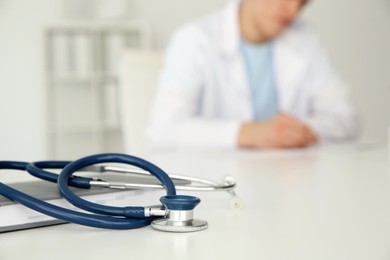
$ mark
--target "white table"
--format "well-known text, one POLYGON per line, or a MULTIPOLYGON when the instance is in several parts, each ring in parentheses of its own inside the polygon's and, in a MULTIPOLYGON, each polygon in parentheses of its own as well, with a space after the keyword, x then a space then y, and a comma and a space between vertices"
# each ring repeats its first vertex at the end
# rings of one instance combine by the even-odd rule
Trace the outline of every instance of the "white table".
POLYGON ((390 259, 390 183, 389 156, 386 147, 354 145, 314 148, 302 150, 256 152, 247 151, 233 152, 190 151, 178 153, 165 153, 150 155, 146 157, 167 171, 196 175, 213 179, 219 179, 226 175, 232 175, 238 182, 237 192, 245 204, 244 209, 237 212, 230 210, 228 206, 229 197, 228 193, 191 193, 199 196, 202 200, 194 217, 206 219, 209 223, 209 229, 200 232, 184 234, 175 234, 156 231, 149 227, 136 230, 120 231, 103 230, 69 224, 17 232, 0 234, 0 259, 184 259, 263 259, 358 260, 390 259))

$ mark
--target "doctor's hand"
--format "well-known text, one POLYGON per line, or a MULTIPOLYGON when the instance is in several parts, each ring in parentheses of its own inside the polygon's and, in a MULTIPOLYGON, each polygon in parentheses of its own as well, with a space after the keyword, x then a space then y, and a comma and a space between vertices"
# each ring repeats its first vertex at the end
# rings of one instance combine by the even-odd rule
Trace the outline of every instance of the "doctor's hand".
POLYGON ((283 113, 270 119, 264 121, 258 122, 245 123, 241 126, 237 140, 238 147, 247 148, 299 148, 308 146, 317 143, 318 140, 316 135, 302 122, 285 113, 283 113))

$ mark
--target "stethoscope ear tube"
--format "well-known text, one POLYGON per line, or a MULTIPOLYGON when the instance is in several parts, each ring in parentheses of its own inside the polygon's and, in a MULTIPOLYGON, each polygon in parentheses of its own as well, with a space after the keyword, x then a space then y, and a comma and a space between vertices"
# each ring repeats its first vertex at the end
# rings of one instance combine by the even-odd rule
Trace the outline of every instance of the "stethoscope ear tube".
POLYGON ((43 179, 54 182, 58 182, 58 187, 62 195, 72 203, 82 208, 96 213, 100 213, 107 216, 79 212, 60 207, 35 198, 22 192, 0 183, 0 194, 8 198, 34 210, 52 217, 82 225, 99 228, 114 229, 130 229, 137 228, 149 225, 157 217, 145 217, 144 211, 144 207, 127 207, 119 208, 100 205, 94 204, 89 202, 84 205, 86 201, 79 198, 69 189, 68 184, 78 187, 89 188, 89 178, 71 178, 73 172, 88 165, 107 162, 130 164, 145 169, 158 178, 166 189, 168 195, 176 195, 175 187, 172 181, 164 171, 151 163, 139 158, 133 156, 121 154, 100 154, 82 158, 73 162, 63 161, 30 163, 13 161, 0 161, 0 169, 10 169, 28 171, 33 175, 38 175, 43 179), (57 175, 38 168, 60 168, 66 166, 58 176, 58 180, 52 177, 57 175))
POLYGON ((102 214, 114 216, 119 216, 131 218, 141 218, 145 217, 144 207, 117 207, 107 206, 90 202, 79 197, 72 192, 68 185, 68 181, 72 174, 82 168, 92 165, 102 163, 122 163, 132 165, 146 170, 156 177, 163 185, 168 195, 176 195, 175 187, 172 181, 165 172, 153 164, 140 158, 133 156, 121 154, 115 154, 101 154, 89 156, 79 159, 68 164, 66 166, 61 172, 58 177, 57 184, 58 189, 64 198, 65 198, 74 205, 85 210, 99 214, 102 214))
POLYGON ((106 216, 102 216, 74 211, 51 204, 37 199, 1 183, 0 184, 0 194, 27 207, 46 215, 66 221, 78 224, 97 228, 114 229, 120 230, 121 229, 131 229, 143 227, 149 225, 155 218, 150 217, 136 220, 127 218, 117 218, 106 216))
MULTIPOLYGON (((38 161, 40 162, 35 162, 27 164, 26 169, 30 174, 36 177, 53 183, 57 183, 58 176, 59 175, 43 169, 62 169, 72 161, 38 161)), ((86 189, 92 188, 90 183, 94 180, 92 178, 84 177, 72 176, 68 181, 69 185, 74 187, 86 189)))

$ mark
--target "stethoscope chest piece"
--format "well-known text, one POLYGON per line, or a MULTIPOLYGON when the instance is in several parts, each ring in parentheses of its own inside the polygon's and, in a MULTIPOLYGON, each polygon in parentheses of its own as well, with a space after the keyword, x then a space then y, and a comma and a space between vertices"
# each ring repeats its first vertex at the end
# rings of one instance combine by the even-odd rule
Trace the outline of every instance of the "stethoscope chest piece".
POLYGON ((193 218, 193 211, 195 207, 200 203, 200 199, 196 197, 183 195, 171 195, 169 196, 163 196, 160 200, 165 207, 167 212, 167 218, 159 219, 153 221, 151 225, 154 228, 158 230, 170 232, 191 232, 198 231, 206 229, 208 225, 207 221, 196 219, 193 218))

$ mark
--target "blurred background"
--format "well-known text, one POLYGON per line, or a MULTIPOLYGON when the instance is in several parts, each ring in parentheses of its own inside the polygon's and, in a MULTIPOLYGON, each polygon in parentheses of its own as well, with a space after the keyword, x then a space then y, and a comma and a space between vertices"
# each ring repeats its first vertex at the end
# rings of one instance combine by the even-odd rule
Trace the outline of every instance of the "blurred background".
MULTIPOLYGON (((140 84, 146 79, 131 80, 132 75, 148 75, 154 79, 159 68, 155 61, 145 62, 151 59, 146 52, 155 53, 160 58, 174 29, 180 25, 220 7, 226 0, 79 0, 0 0, 0 158, 22 160, 73 159, 83 155, 99 152, 118 152, 127 151, 124 133, 123 98, 122 85, 133 82, 131 92, 133 98, 142 103, 137 91, 143 92, 140 84), (136 59, 132 62, 122 62, 129 48, 136 59), (124 71, 127 77, 126 81, 121 80, 124 71), (145 56, 137 56, 137 51, 145 56)), ((302 14, 317 30, 336 70, 351 89, 353 96, 362 116, 363 128, 361 139, 366 142, 383 142, 387 139, 390 122, 390 0, 357 1, 353 0, 313 0, 302 14)))

